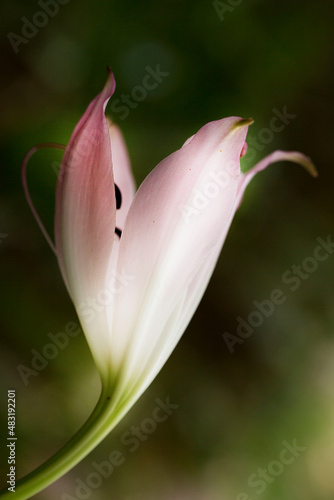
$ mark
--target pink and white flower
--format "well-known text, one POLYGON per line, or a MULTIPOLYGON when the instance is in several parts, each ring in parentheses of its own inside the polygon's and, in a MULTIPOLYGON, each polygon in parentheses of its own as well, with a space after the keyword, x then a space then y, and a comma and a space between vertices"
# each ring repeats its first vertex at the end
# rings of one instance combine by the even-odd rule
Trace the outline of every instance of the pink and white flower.
POLYGON ((212 274, 234 215, 242 199, 246 186, 255 174, 274 162, 288 160, 302 165, 313 175, 317 175, 311 160, 301 153, 276 151, 260 162, 246 174, 240 172, 240 159, 247 151, 246 138, 251 119, 231 117, 207 123, 178 150, 167 157, 149 174, 136 192, 127 150, 118 127, 107 120, 104 113, 107 102, 115 90, 114 76, 109 72, 107 83, 102 91, 91 103, 76 127, 64 154, 57 187, 55 225, 55 247, 62 275, 79 317, 104 385, 111 387, 111 397, 115 405, 129 408, 151 382, 164 364, 184 332, 202 297, 212 274), (119 277, 123 285, 111 287, 119 277))

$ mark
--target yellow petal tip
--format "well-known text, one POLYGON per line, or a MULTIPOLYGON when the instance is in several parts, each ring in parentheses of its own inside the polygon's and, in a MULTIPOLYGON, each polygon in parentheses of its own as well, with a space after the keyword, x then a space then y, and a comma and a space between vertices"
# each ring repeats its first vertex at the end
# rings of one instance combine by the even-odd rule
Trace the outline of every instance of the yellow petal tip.
POLYGON ((294 161, 304 167, 308 172, 308 173, 314 177, 318 177, 318 172, 315 166, 310 158, 300 153, 294 153, 296 154, 292 154, 292 161, 294 161))
POLYGON ((248 118, 246 119, 241 119, 235 123, 234 127, 233 128, 234 130, 241 127, 248 126, 254 123, 254 120, 252 118, 248 118))

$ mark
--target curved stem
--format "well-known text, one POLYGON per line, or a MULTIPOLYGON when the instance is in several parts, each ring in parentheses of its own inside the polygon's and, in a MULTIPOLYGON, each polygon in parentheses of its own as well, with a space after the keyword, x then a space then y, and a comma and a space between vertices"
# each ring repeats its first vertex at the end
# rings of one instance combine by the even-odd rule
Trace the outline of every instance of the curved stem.
POLYGON ((109 387, 108 389, 103 388, 98 402, 92 413, 87 421, 67 444, 53 456, 38 468, 17 482, 15 490, 15 494, 7 489, 0 491, 0 500, 6 500, 10 498, 13 500, 25 500, 30 498, 54 482, 72 468, 90 452, 111 430, 120 420, 125 412, 124 406, 115 405, 112 401, 109 387))

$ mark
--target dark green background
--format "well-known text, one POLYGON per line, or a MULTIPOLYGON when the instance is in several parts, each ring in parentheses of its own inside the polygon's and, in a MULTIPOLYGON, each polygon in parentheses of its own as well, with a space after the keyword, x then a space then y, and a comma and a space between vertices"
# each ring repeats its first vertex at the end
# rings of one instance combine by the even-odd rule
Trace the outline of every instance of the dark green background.
MULTIPOLYGON (((44 141, 67 142, 78 119, 104 84, 107 64, 113 68, 118 87, 111 102, 141 83, 148 66, 170 73, 123 121, 119 112, 112 116, 124 131, 138 185, 158 162, 179 147, 206 122, 233 114, 256 119, 248 135, 256 141, 270 123, 275 108, 297 116, 268 143, 252 149, 242 164, 246 168, 277 148, 302 151, 311 157, 321 173, 316 181, 295 164, 275 165, 254 180, 233 223, 216 270, 204 298, 182 340, 154 383, 114 432, 79 465, 36 499, 60 499, 63 493, 74 495, 75 478, 85 479, 93 471, 91 462, 106 460, 113 449, 123 451, 127 461, 89 497, 95 500, 252 500, 263 498, 267 500, 332 500, 334 496, 334 326, 333 254, 293 292, 282 281, 282 274, 314 253, 317 238, 333 234, 333 36, 334 2, 243 0, 219 17, 211 1, 186 1, 180 2, 71 0, 26 44, 20 44, 16 55, 6 35, 10 32, 21 35, 23 15, 30 20, 41 9, 37 2, 4 0, 1 4, 2 34, 0 221, 0 250, 1 272, 1 448, 3 484, 8 470, 5 447, 7 390, 15 387, 17 400, 17 466, 22 476, 58 449, 87 418, 98 395, 98 377, 83 335, 71 339, 69 345, 25 386, 16 366, 30 366, 33 348, 40 352, 49 341, 47 334, 62 331, 69 321, 77 321, 53 255, 41 235, 25 201, 20 181, 20 164, 29 147, 44 141), (223 339, 224 332, 236 333, 238 315, 246 319, 254 309, 253 301, 267 299, 275 288, 281 288, 288 299, 231 354, 223 339), (168 396, 179 408, 132 454, 121 443, 121 434, 151 415, 157 399, 168 396), (294 441, 307 449, 259 494, 247 484, 248 477, 278 458, 285 441, 294 441), (239 496, 244 491, 250 498, 239 496)), ((60 161, 61 153, 50 151, 37 154, 29 166, 29 181, 35 202, 51 232, 56 174, 51 165, 60 161)))

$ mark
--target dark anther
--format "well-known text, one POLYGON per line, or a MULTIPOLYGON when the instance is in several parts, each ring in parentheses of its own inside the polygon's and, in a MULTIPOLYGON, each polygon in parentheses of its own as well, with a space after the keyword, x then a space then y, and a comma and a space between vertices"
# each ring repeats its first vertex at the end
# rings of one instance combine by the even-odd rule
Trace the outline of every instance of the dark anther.
POLYGON ((122 201, 122 197, 121 192, 117 185, 115 183, 115 191, 116 205, 116 209, 120 209, 121 207, 122 201))
POLYGON ((115 232, 119 238, 121 238, 122 232, 119 228, 116 227, 115 230, 115 232))
MULTIPOLYGON (((117 210, 121 208, 122 201, 122 197, 121 192, 119 188, 116 184, 114 184, 115 188, 116 210, 117 208, 117 210)), ((119 228, 115 227, 115 232, 119 238, 121 238, 122 232, 119 228)))

